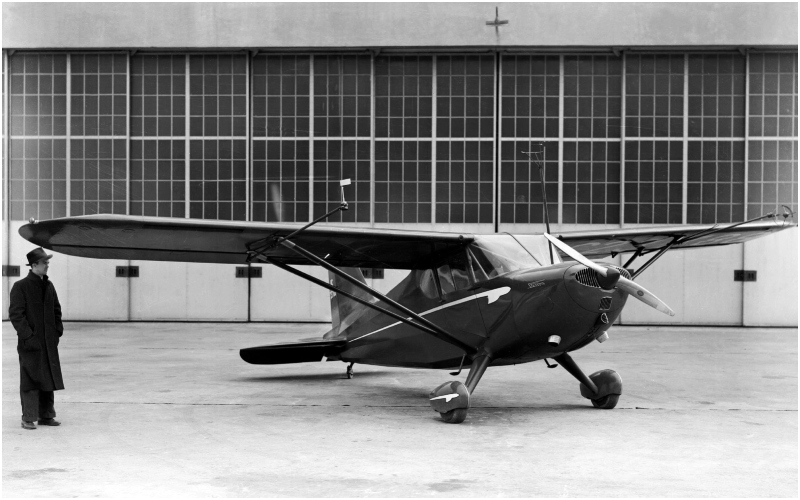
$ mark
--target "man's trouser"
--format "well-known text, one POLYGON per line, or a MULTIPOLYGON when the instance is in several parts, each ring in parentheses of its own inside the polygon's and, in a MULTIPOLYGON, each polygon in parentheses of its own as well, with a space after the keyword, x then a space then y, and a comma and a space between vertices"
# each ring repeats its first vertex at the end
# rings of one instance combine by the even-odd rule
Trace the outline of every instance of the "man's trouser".
POLYGON ((54 418, 56 415, 54 408, 54 391, 33 390, 27 391, 20 390, 22 406, 22 420, 29 422, 33 422, 42 419, 54 418))

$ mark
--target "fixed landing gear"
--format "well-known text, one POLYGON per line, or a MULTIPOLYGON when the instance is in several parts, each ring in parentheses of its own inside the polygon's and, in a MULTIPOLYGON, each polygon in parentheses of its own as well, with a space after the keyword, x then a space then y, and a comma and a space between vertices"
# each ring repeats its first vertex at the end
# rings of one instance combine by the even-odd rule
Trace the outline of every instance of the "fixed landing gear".
POLYGON ((473 360, 471 368, 465 384, 458 381, 445 382, 430 392, 429 398, 432 408, 440 414, 443 421, 449 423, 461 423, 466 419, 470 405, 470 397, 491 360, 488 355, 480 355, 473 360))
POLYGON ((613 409, 617 404, 622 393, 622 384, 621 377, 613 370, 607 369, 596 372, 587 377, 580 369, 573 359, 566 352, 552 359, 557 361, 571 374, 581 382, 580 387, 580 391, 582 396, 592 401, 592 405, 596 408, 603 409, 613 409))
POLYGON ((353 369, 354 363, 355 362, 351 362, 347 368, 346 371, 346 375, 347 379, 352 379, 354 375, 353 369))

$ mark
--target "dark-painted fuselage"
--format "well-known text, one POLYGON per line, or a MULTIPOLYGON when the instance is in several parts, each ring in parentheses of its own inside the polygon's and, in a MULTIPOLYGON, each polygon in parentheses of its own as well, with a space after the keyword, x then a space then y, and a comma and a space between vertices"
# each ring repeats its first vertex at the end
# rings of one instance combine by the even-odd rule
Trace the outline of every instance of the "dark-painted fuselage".
MULTIPOLYGON (((580 264, 569 262, 512 272, 475 284, 468 289, 445 294, 426 294, 420 284, 422 271, 413 271, 387 295, 434 323, 441 326, 464 342, 488 354, 492 359, 492 365, 518 364, 552 357, 581 348, 604 333, 618 317, 626 302, 627 294, 617 289, 605 290, 598 285, 592 270, 580 264)), ((340 356, 343 361, 389 366, 440 368, 458 368, 464 355, 463 350, 380 313, 368 311, 332 338, 348 341, 340 356)))

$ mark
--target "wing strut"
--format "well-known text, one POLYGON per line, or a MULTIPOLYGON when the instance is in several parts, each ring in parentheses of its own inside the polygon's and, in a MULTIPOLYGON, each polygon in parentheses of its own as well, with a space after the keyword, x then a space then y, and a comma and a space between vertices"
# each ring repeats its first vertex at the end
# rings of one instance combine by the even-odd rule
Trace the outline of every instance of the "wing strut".
MULTIPOLYGON (((710 228, 690 235, 678 236, 673 237, 672 241, 660 250, 632 275, 631 279, 635 278, 639 275, 673 246, 677 244, 681 244, 698 238, 704 236, 743 225, 748 223, 770 218, 774 218, 777 216, 773 211, 768 214, 745 221, 737 223, 724 227, 720 227, 716 224, 710 228)), ((627 267, 636 257, 641 256, 640 248, 639 247, 633 257, 622 267, 627 267)), ((788 216, 784 215, 785 219, 788 216)))
MULTIPOLYGON (((406 307, 347 274, 305 249, 290 241, 284 240, 279 243, 285 247, 305 257, 311 261, 353 284, 371 295, 401 311, 428 328, 423 330, 432 335, 463 350, 468 354, 473 355, 477 352, 477 348, 470 346, 406 307)), ((419 325, 405 321, 408 323, 419 328, 419 325)))
MULTIPOLYGON (((347 297, 368 307, 391 317, 434 336, 438 335, 436 331, 424 325, 420 325, 401 315, 378 306, 368 301, 358 297, 335 286, 329 284, 324 281, 307 274, 290 266, 268 257, 264 257, 265 261, 308 281, 329 290, 347 297)), ((450 340, 441 339, 451 343, 450 340)), ((467 349, 460 346, 466 351, 467 349)))

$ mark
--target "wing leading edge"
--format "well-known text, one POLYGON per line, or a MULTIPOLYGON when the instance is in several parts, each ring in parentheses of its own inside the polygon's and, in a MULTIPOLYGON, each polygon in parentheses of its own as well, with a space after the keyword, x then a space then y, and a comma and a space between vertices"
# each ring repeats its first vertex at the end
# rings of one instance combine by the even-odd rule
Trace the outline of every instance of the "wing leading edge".
MULTIPOLYGON (((40 221, 22 225, 19 234, 32 243, 63 254, 90 258, 236 264, 246 264, 248 245, 272 237, 286 236, 303 225, 295 224, 225 221, 113 215, 88 215, 40 221)), ((473 236, 450 233, 364 228, 350 228, 316 225, 293 237, 292 241, 336 266, 347 267, 412 269, 429 267, 431 260, 456 251, 472 241, 473 236)), ((287 264, 298 265, 309 264, 308 260, 280 245, 265 252, 267 256, 287 264)))

